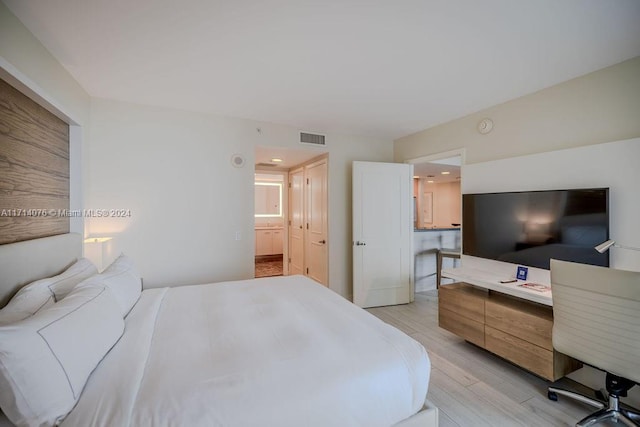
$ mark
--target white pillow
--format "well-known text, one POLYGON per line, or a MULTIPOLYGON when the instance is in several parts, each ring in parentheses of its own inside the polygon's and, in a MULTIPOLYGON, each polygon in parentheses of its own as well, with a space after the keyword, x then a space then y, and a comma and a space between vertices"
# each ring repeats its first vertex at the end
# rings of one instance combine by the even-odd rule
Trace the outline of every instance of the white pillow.
POLYGON ((24 319, 31 316, 40 310, 54 304, 55 298, 47 283, 40 280, 23 287, 9 302, 5 307, 0 310, 0 325, 13 323, 24 319))
POLYGON ((120 305, 123 317, 127 315, 140 296, 142 289, 142 281, 133 264, 132 259, 122 253, 115 261, 100 274, 93 276, 77 286, 81 287, 87 285, 103 284, 109 288, 120 305))
POLYGON ((0 312, 0 325, 11 323, 24 319, 47 307, 67 295, 72 288, 89 277, 97 274, 97 269, 89 259, 81 258, 62 273, 56 276, 51 277, 38 280, 27 285, 21 288, 18 292, 0 312))
POLYGON ((56 301, 60 301, 78 284, 88 278, 98 273, 96 266, 87 258, 81 258, 64 272, 57 276, 50 278, 52 281, 50 287, 55 297, 56 301))
POLYGON ((90 374, 124 332, 124 324, 119 305, 108 288, 99 285, 76 288, 63 300, 22 321, 0 327, 0 406, 8 419, 18 426, 54 425, 66 416, 76 403, 90 374))

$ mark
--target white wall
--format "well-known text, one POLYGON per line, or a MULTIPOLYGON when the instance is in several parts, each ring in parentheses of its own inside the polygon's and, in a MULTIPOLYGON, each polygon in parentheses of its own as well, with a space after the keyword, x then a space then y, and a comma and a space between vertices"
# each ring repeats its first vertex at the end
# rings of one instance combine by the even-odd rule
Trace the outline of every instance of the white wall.
MULTIPOLYGON (((298 143, 298 129, 277 125, 246 120, 221 118, 210 115, 137 105, 93 98, 91 112, 91 143, 87 148, 89 174, 87 208, 130 209, 132 216, 128 218, 94 218, 87 221, 90 235, 113 235, 112 256, 123 250, 135 259, 148 287, 249 278, 253 277, 254 247, 254 146, 301 147, 298 143), (238 169, 232 166, 230 160, 233 153, 241 153, 246 159, 246 167, 238 169), (243 239, 235 241, 235 231, 240 231, 243 239)), ((329 268, 331 289, 348 298, 352 292, 351 253, 351 160, 392 161, 392 142, 388 141, 328 134, 326 148, 329 152, 329 268)))
POLYGON ((624 62, 478 112, 461 118, 396 140, 394 144, 394 155, 397 162, 461 148, 465 150, 465 163, 468 164, 574 147, 628 139, 640 136, 640 57, 624 62), (476 130, 477 123, 486 116, 494 121, 494 128, 489 134, 483 135, 476 130))

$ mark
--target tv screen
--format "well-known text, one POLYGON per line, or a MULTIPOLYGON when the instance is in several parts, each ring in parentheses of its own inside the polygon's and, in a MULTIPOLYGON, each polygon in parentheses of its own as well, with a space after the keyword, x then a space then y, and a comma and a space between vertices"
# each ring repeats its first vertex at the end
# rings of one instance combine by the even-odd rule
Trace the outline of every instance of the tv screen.
POLYGON ((601 254, 594 249, 596 245, 609 239, 608 188, 586 189, 470 194, 463 194, 462 248, 463 254, 468 255, 545 269, 550 269, 550 258, 601 266, 609 266, 609 251, 601 254))

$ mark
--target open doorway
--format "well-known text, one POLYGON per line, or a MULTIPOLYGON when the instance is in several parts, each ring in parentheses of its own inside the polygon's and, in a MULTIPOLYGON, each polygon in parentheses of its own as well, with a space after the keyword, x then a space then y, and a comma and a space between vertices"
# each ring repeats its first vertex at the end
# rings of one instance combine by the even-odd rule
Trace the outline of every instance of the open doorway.
POLYGON ((441 278, 441 270, 459 265, 461 249, 462 205, 461 199, 462 165, 464 161, 464 153, 461 149, 449 152, 413 159, 406 162, 414 165, 413 187, 414 195, 414 227, 413 246, 414 268, 414 292, 435 292, 439 285, 447 283, 449 279, 441 278))
POLYGON ((328 167, 328 153, 314 149, 300 149, 269 147, 256 147, 255 224, 256 241, 255 260, 256 272, 255 277, 264 277, 276 275, 304 274, 328 287, 328 167), (258 210, 264 208, 264 212, 258 210))
POLYGON ((255 210, 255 277, 261 277, 280 276, 284 274, 284 231, 285 225, 286 197, 285 184, 287 180, 287 173, 275 171, 256 171, 254 184, 255 210))

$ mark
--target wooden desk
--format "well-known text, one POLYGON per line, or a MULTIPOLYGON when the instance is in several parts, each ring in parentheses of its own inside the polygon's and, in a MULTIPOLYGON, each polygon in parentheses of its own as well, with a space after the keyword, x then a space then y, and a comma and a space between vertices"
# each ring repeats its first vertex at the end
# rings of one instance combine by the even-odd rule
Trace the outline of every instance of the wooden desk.
POLYGON ((525 369, 550 381, 554 381, 581 367, 581 363, 553 349, 551 337, 553 321, 552 307, 514 297, 495 291, 473 286, 467 283, 455 283, 450 285, 444 285, 439 288, 439 326, 525 369))

